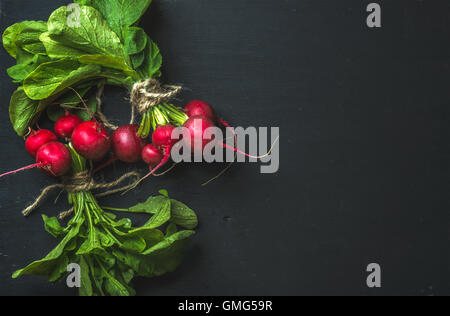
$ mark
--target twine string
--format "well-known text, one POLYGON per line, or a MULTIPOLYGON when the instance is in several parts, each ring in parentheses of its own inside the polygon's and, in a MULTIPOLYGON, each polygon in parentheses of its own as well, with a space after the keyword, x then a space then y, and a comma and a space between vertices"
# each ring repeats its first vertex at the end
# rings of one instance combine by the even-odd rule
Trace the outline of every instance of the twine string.
MULTIPOLYGON (((138 172, 130 172, 111 182, 101 183, 95 182, 88 171, 84 171, 69 177, 64 177, 62 183, 49 186, 43 189, 41 193, 32 204, 22 211, 23 216, 28 216, 42 201, 52 191, 56 189, 63 189, 70 193, 77 193, 85 191, 98 190, 108 190, 95 195, 97 197, 102 197, 126 191, 134 187, 141 177, 138 172), (111 188, 118 186, 128 178, 134 178, 133 182, 115 189, 111 188)), ((73 209, 60 214, 60 219, 63 214, 69 215, 74 210, 73 209)))

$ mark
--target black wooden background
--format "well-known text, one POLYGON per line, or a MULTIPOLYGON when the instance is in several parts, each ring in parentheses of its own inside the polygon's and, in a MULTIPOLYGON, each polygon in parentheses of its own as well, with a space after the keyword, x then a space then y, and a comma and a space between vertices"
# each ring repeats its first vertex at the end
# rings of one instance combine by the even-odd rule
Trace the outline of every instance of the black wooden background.
MULTIPOLYGON (((238 164, 219 180, 206 187, 199 185, 222 169, 223 165, 182 165, 163 178, 153 178, 125 197, 116 196, 103 200, 103 204, 125 207, 141 201, 161 188, 167 188, 172 196, 190 205, 198 212, 201 223, 188 256, 179 271, 163 277, 137 280, 135 284, 139 295, 332 295, 341 294, 370 295, 429 295, 450 294, 449 138, 450 78, 450 3, 446 1, 376 1, 382 5, 383 28, 375 30, 366 27, 366 1, 334 0, 155 0, 143 21, 143 27, 159 45, 164 55, 164 80, 170 83, 181 83, 188 87, 178 104, 198 97, 213 104, 221 115, 235 126, 277 126, 281 128, 281 169, 276 175, 261 175, 257 164, 238 164), (382 289, 368 289, 366 285, 366 266, 374 261, 382 266, 382 289)), ((40 214, 55 215, 69 207, 63 197, 55 206, 53 195, 30 218, 24 219, 19 211, 34 199, 43 187, 54 182, 36 170, 0 180, 0 295, 74 295, 77 291, 62 284, 53 285, 37 277, 29 276, 16 280, 9 278, 12 272, 43 256, 57 244, 43 229, 40 214)), ((31 162, 24 149, 23 142, 12 130, 8 117, 9 98, 15 87, 4 72, 14 61, 1 49, 0 94, 1 106, 0 117, 1 171, 11 170, 31 162)), ((28 19, 46 19, 53 10, 69 1, 51 0, 0 0, 0 31, 13 23, 28 19)), ((108 88, 105 100, 106 114, 117 122, 126 123, 129 117, 129 106, 123 99, 127 92, 108 88)), ((135 167, 118 164, 109 170, 109 179, 135 167)))

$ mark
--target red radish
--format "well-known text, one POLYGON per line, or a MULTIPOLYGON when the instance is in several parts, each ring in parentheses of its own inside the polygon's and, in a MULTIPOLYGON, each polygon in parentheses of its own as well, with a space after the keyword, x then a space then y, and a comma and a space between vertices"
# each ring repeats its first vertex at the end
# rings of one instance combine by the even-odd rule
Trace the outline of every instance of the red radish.
POLYGON ((152 137, 152 141, 153 145, 161 149, 164 155, 162 161, 152 170, 151 175, 158 169, 167 163, 170 157, 172 146, 180 139, 172 139, 172 133, 176 128, 171 125, 166 125, 164 126, 160 126, 153 132, 152 137))
POLYGON ((184 107, 184 109, 186 113, 189 117, 201 115, 206 117, 213 121, 215 120, 216 116, 215 112, 211 106, 212 105, 210 105, 204 101, 200 100, 194 100, 190 102, 184 107))
POLYGON ((77 116, 73 114, 66 110, 65 115, 59 118, 55 123, 55 131, 56 135, 62 139, 67 139, 71 138, 73 132, 78 125, 82 123, 82 120, 77 116))
POLYGON ((184 124, 183 127, 187 128, 190 134, 190 138, 183 138, 183 140, 187 145, 191 147, 192 152, 203 151, 204 147, 212 140, 204 139, 204 134, 206 129, 215 126, 213 122, 208 117, 200 115, 190 117, 184 124), (200 148, 197 146, 201 146, 200 148))
POLYGON ((149 173, 139 181, 139 183, 148 177, 154 174, 157 170, 163 166, 169 161, 172 147, 179 139, 172 139, 172 133, 176 128, 171 125, 167 125, 163 126, 158 126, 152 135, 152 140, 153 144, 145 147, 142 153, 142 157, 144 161, 147 160, 152 171, 149 173), (160 150, 160 153, 164 155, 161 160, 157 153, 153 152, 153 148, 160 150), (159 158, 159 163, 154 167, 153 165, 159 158))
POLYGON ((95 121, 88 121, 84 122, 77 126, 72 135, 72 143, 76 151, 82 156, 87 159, 91 160, 95 162, 99 161, 105 157, 109 150, 111 146, 111 139, 108 132, 104 126, 100 123, 95 121))
POLYGON ((204 116, 214 122, 215 121, 219 122, 222 125, 228 128, 231 128, 229 124, 224 120, 221 118, 217 117, 217 116, 214 110, 211 105, 204 101, 200 100, 194 100, 190 102, 184 107, 186 114, 190 117, 199 115, 204 116))
MULTIPOLYGON (((184 109, 189 118, 184 124, 183 126, 188 128, 190 135, 190 139, 184 139, 185 143, 190 146, 192 151, 203 150, 207 144, 211 142, 212 140, 203 139, 204 133, 207 128, 215 126, 213 122, 217 122, 223 126, 230 129, 234 136, 234 144, 237 145, 237 136, 233 128, 224 120, 216 115, 214 109, 207 102, 200 100, 194 100, 187 104, 184 109), (196 119, 199 119, 199 123, 195 123, 196 119), (196 148, 196 146, 201 146, 201 148, 196 148)), ((251 158, 259 159, 269 155, 275 145, 275 141, 270 150, 267 154, 259 157, 253 156, 239 150, 232 146, 222 143, 220 145, 227 149, 232 150, 237 153, 239 153, 251 158)), ((231 166, 229 166, 216 177, 207 182, 206 184, 217 178, 231 166)))
POLYGON ((62 176, 70 170, 71 164, 71 155, 69 151, 62 143, 54 141, 43 145, 38 151, 36 159, 36 163, 4 174, 0 175, 0 177, 37 167, 46 173, 52 176, 57 177, 62 176))
POLYGON ((120 160, 127 163, 134 163, 138 162, 141 158, 142 149, 143 149, 147 142, 138 135, 139 126, 135 125, 124 125, 115 130, 112 136, 112 147, 115 157, 120 160))
POLYGON ((113 155, 106 162, 94 169, 93 174, 103 169, 118 160, 128 163, 135 163, 141 160, 141 156, 142 150, 147 143, 146 140, 141 138, 137 133, 140 127, 136 125, 125 125, 116 129, 112 135, 112 143, 113 155))
POLYGON ((41 147, 37 154, 36 162, 42 164, 41 170, 53 176, 58 177, 63 175, 69 171, 71 166, 71 155, 69 150, 62 143, 58 142, 51 142, 41 147))
POLYGON ((36 158, 37 153, 40 148, 44 145, 50 142, 57 141, 58 139, 56 135, 52 132, 49 130, 41 129, 37 131, 32 130, 25 143, 25 147, 28 153, 34 158, 36 158))
MULTIPOLYGON (((191 147, 192 152, 203 151, 206 145, 215 140, 211 139, 206 139, 204 136, 206 129, 210 128, 215 126, 213 122, 208 118, 204 116, 198 115, 200 116, 192 116, 184 123, 183 127, 187 128, 190 135, 190 139, 182 139, 186 144, 191 147)), ((245 156, 250 158, 259 159, 263 158, 268 155, 272 151, 273 147, 268 153, 262 156, 254 156, 241 151, 236 148, 231 146, 224 143, 220 143, 220 145, 227 149, 232 150, 245 156)), ((235 136, 235 143, 236 141, 236 134, 235 136)))
MULTIPOLYGON (((225 120, 221 118, 216 115, 214 110, 211 105, 210 105, 204 101, 200 100, 195 100, 190 102, 186 105, 184 109, 186 113, 189 117, 200 115, 204 116, 213 122, 217 122, 223 126, 230 129, 234 136, 234 141, 235 147, 237 144, 237 136, 233 128, 225 120)), ((262 158, 266 156, 256 157, 252 156, 240 151, 235 148, 225 144, 221 144, 226 148, 235 151, 236 153, 240 153, 246 156, 253 158, 262 158)), ((211 122, 204 122, 208 125, 211 122)), ((203 148, 207 144, 203 143, 203 148)), ((224 170, 226 170, 230 167, 226 167, 228 168, 224 170)), ((201 137, 200 135, 197 136, 201 137)), ((222 172, 219 176, 223 173, 222 172)), ((205 142, 208 143, 208 141, 205 142)))
POLYGON ((164 126, 160 126, 153 132, 152 137, 152 141, 154 145, 163 149, 170 148, 179 140, 177 139, 172 139, 172 134, 175 129, 176 129, 174 126, 170 125, 166 125, 164 126))
POLYGON ((153 168, 159 164, 163 160, 164 156, 162 152, 155 146, 152 144, 148 144, 150 145, 145 146, 142 151, 142 160, 151 167, 153 168))

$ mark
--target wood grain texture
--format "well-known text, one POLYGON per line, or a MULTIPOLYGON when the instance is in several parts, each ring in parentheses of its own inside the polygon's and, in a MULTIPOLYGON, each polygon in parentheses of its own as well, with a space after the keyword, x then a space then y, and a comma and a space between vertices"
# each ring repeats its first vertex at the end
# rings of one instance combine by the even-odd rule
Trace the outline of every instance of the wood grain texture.
MULTIPOLYGON (((450 52, 450 6, 447 1, 378 1, 383 7, 383 28, 370 31, 365 25, 365 7, 369 1, 333 0, 154 0, 150 12, 145 15, 142 25, 160 47, 164 57, 164 80, 169 83, 183 83, 187 88, 177 105, 194 98, 205 99, 215 106, 220 115, 235 126, 279 126, 281 130, 281 170, 275 175, 261 175, 256 164, 237 165, 218 181, 206 187, 199 186, 222 169, 222 165, 182 165, 164 178, 152 179, 125 197, 108 197, 102 203, 121 207, 140 202, 160 188, 166 188, 174 197, 197 209, 201 223, 191 251, 181 269, 170 275, 150 280, 137 280, 136 285, 139 295, 207 295, 402 294, 411 295, 450 294, 449 184, 450 52), (383 268, 383 289, 367 290, 365 268, 371 262, 378 262, 383 268)), ((34 276, 12 281, 11 272, 46 254, 57 242, 43 230, 39 212, 54 216, 68 207, 63 198, 55 205, 53 196, 28 220, 19 213, 50 180, 36 170, 0 180, 0 295, 72 295, 77 293, 63 284, 52 285, 34 276)), ((0 96, 3 103, 0 115, 1 170, 9 170, 30 163, 20 138, 16 137, 9 123, 7 111, 9 97, 15 88, 4 71, 14 61, 1 49, 0 96)), ((46 19, 52 10, 67 2, 56 0, 0 0, 0 28, 27 19, 46 19)), ((105 112, 116 123, 127 123, 129 110, 124 91, 106 89, 105 112)), ((118 164, 109 171, 108 178, 113 178, 134 167, 118 164)))

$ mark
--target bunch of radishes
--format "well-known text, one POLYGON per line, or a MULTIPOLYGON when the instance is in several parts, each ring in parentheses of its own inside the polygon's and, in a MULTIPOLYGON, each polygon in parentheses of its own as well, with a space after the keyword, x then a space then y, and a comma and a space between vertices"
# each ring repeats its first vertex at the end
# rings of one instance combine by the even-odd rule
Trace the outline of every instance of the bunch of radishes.
MULTIPOLYGON (((64 176, 71 168, 71 155, 66 146, 58 140, 71 142, 75 150, 83 157, 94 162, 100 162, 112 149, 113 157, 109 162, 117 160, 127 163, 136 163, 143 160, 151 170, 149 176, 169 161, 172 147, 180 140, 172 138, 173 132, 176 126, 170 125, 159 126, 153 131, 151 143, 138 135, 139 125, 123 125, 116 129, 111 136, 103 124, 96 120, 93 115, 91 121, 82 122, 79 117, 67 111, 64 115, 55 122, 54 132, 44 129, 40 129, 36 131, 30 129, 30 133, 25 143, 26 151, 37 160, 35 164, 1 175, 0 177, 20 171, 36 167, 55 177, 64 176)), ((228 127, 227 123, 217 117, 212 107, 206 102, 199 100, 189 102, 183 109, 189 118, 182 124, 189 132, 189 137, 180 139, 185 142, 195 151, 199 143, 203 148, 212 140, 204 140, 204 133, 207 128, 214 127, 216 122, 228 127)))
POLYGON ((189 138, 186 134, 182 139, 173 138, 174 131, 177 127, 173 125, 168 125, 158 126, 154 131, 152 135, 152 142, 148 143, 138 135, 138 125, 127 125, 119 127, 112 135, 112 147, 115 158, 124 162, 132 163, 142 160, 148 165, 151 171, 148 175, 154 174, 157 170, 169 161, 172 148, 178 141, 182 140, 195 151, 196 144, 200 144, 203 149, 211 140, 204 139, 204 133, 206 129, 215 126, 215 121, 227 127, 230 127, 228 123, 217 117, 211 105, 202 100, 195 100, 190 102, 184 107, 184 111, 187 115, 188 119, 181 125, 189 131, 189 138))

